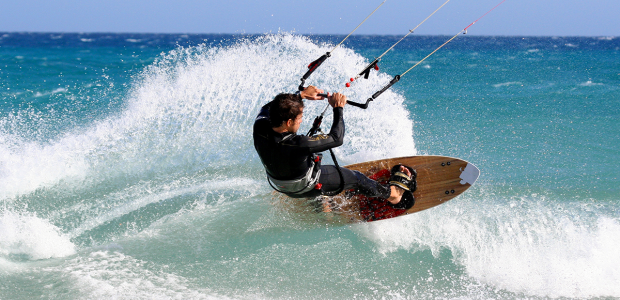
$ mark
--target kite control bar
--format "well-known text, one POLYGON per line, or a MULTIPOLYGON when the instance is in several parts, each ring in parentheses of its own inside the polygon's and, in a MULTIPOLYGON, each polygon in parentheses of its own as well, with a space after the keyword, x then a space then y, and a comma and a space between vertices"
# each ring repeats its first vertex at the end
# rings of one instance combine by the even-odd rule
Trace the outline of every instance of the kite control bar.
MULTIPOLYGON (((381 91, 376 93, 364 103, 352 102, 354 101, 347 100, 347 104, 364 109, 365 109, 368 107, 368 103, 373 100, 377 97, 384 91, 388 89, 393 83, 391 82, 389 86, 387 86, 382 90, 381 91)), ((320 96, 327 98, 329 95, 329 93, 321 93, 317 95, 320 96)))

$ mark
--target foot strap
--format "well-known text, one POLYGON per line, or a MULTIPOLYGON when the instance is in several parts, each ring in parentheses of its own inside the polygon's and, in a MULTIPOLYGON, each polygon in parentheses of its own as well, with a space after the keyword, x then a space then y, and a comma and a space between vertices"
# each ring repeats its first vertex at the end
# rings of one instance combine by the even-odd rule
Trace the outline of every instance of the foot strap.
POLYGON ((391 170, 391 175, 389 181, 389 185, 399 187, 405 191, 401 199, 397 204, 393 204, 389 203, 393 208, 398 209, 407 209, 411 208, 414 204, 415 200, 413 194, 413 192, 417 189, 417 185, 416 181, 417 175, 416 171, 412 168, 407 166, 403 166, 411 172, 411 177, 404 173, 400 171, 401 164, 394 166, 391 170))
POLYGON ((396 166, 392 168, 391 177, 390 175, 389 184, 391 186, 396 186, 404 190, 409 191, 410 191, 410 187, 412 179, 411 177, 404 173, 400 171, 400 165, 396 165, 396 166))

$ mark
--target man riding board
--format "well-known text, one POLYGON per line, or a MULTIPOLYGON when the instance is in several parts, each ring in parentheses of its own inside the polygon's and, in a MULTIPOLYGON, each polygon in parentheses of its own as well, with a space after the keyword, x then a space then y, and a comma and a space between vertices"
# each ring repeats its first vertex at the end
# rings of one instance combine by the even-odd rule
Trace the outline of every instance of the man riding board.
POLYGON ((333 109, 333 122, 329 133, 312 136, 296 135, 302 121, 304 104, 303 99, 314 100, 325 100, 321 95, 324 91, 313 86, 309 86, 298 94, 279 94, 270 102, 262 107, 255 121, 253 131, 254 145, 266 170, 270 185, 279 192, 295 198, 308 197, 316 197, 326 193, 338 191, 341 186, 341 175, 344 182, 344 190, 354 189, 367 196, 386 199, 394 208, 407 209, 413 205, 414 199, 412 193, 415 188, 415 171, 409 167, 397 165, 392 168, 388 187, 376 181, 370 179, 361 173, 340 167, 340 175, 336 166, 330 165, 322 165, 320 152, 343 145, 345 130, 343 112, 347 99, 345 95, 338 93, 327 96, 330 105, 333 109))

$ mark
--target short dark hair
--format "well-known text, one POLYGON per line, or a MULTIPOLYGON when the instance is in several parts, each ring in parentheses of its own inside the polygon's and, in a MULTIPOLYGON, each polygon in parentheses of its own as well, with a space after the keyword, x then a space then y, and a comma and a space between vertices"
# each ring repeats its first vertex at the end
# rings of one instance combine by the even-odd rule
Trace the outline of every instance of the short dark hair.
POLYGON ((274 98, 269 107, 269 121, 272 127, 278 127, 282 125, 282 123, 287 121, 290 119, 295 120, 302 111, 304 104, 300 96, 295 94, 291 94, 281 93, 274 98))

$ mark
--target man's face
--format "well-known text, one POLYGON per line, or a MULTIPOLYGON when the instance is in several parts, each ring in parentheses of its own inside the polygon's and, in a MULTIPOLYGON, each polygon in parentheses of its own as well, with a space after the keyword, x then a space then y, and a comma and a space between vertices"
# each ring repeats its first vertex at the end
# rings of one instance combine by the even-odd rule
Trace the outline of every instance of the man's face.
POLYGON ((297 117, 293 122, 289 129, 290 132, 295 133, 297 132, 302 122, 303 118, 303 108, 302 108, 299 115, 297 117))

